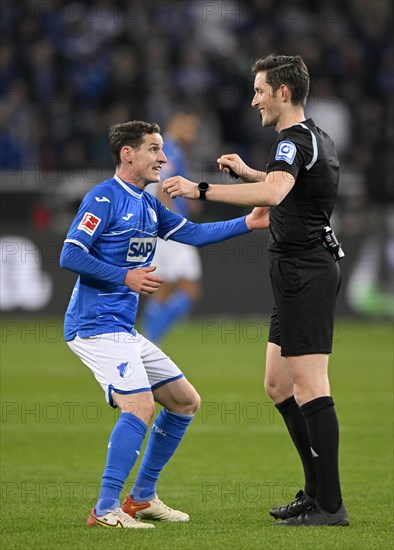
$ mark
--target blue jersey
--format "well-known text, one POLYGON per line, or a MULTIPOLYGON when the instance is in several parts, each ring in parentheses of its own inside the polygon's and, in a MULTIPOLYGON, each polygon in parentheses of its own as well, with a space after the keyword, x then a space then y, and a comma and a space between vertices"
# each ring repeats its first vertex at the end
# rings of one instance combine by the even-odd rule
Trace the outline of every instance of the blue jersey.
POLYGON ((61 265, 80 274, 72 293, 65 319, 65 340, 73 340, 77 333, 82 338, 112 332, 129 332, 133 333, 138 306, 139 294, 123 284, 128 270, 150 265, 155 252, 157 237, 199 246, 216 242, 248 232, 244 217, 229 221, 201 224, 194 224, 178 214, 169 210, 155 197, 130 184, 125 182, 116 176, 95 186, 85 197, 67 235, 61 257, 61 265))

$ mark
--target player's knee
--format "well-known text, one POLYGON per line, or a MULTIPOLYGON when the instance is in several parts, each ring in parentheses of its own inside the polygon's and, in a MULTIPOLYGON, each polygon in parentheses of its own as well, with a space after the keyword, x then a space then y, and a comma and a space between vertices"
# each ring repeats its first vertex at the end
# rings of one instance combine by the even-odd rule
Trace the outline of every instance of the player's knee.
POLYGON ((115 401, 122 412, 126 412, 135 415, 146 424, 148 425, 152 420, 155 414, 155 407, 152 395, 148 392, 139 394, 122 395, 114 394, 115 401))
POLYGON ((194 414, 197 412, 201 405, 201 398, 200 396, 196 391, 195 394, 191 404, 192 412, 193 410, 192 414, 194 414))
POLYGON ((182 407, 184 411, 183 414, 194 415, 198 410, 201 404, 201 399, 198 393, 194 390, 194 391, 190 393, 189 400, 188 398, 187 403, 184 403, 182 407))
POLYGON ((177 403, 176 408, 177 410, 172 412, 178 412, 181 414, 190 415, 194 415, 198 410, 201 404, 201 399, 198 393, 194 389, 188 393, 187 398, 182 401, 181 403, 177 403))
POLYGON ((143 414, 147 421, 146 423, 149 424, 153 419, 155 415, 155 406, 153 400, 152 402, 148 404, 144 404, 143 410, 143 414))

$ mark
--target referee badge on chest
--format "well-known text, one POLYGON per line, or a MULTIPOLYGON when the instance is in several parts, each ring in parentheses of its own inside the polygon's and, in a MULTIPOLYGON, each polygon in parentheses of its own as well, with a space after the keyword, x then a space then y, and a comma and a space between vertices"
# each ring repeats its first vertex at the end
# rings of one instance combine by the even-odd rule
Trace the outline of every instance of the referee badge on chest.
POLYGON ((289 164, 293 163, 297 150, 295 144, 290 141, 281 141, 278 145, 275 157, 276 160, 283 160, 289 164))

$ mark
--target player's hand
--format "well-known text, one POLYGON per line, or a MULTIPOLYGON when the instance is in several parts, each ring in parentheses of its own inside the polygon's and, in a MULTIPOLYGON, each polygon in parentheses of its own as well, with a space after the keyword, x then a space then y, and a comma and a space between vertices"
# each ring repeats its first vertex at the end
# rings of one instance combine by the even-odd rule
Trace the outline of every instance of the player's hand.
POLYGON ((232 177, 240 177, 243 181, 247 182, 251 181, 248 176, 248 172, 250 169, 240 157, 236 154, 226 154, 221 156, 217 160, 219 167, 220 171, 230 175, 232 177))
POLYGON ((249 230, 260 229, 264 229, 269 227, 269 213, 270 207, 255 207, 251 213, 246 216, 245 221, 247 226, 249 230))
POLYGON ((129 270, 127 273, 124 283, 127 286, 132 290, 141 294, 146 295, 151 294, 157 291, 165 280, 160 277, 153 275, 152 272, 156 270, 156 266, 149 266, 151 267, 146 267, 129 270))
POLYGON ((162 185, 162 190, 170 195, 171 199, 180 196, 194 200, 198 199, 200 195, 198 188, 198 184, 184 178, 180 176, 176 176, 169 178, 165 179, 162 185))

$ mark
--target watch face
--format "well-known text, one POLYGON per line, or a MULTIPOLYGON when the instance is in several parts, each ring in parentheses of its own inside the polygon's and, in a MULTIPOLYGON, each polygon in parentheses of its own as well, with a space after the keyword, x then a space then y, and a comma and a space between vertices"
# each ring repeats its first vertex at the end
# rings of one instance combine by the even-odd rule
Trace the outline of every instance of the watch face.
POLYGON ((206 182, 201 182, 198 184, 198 188, 200 193, 199 199, 201 200, 205 200, 206 197, 205 196, 206 192, 209 187, 209 184, 206 182))

